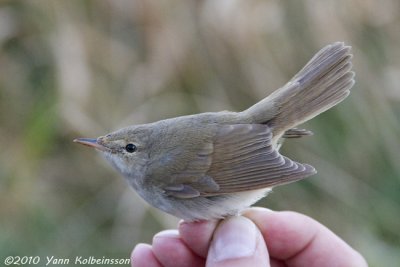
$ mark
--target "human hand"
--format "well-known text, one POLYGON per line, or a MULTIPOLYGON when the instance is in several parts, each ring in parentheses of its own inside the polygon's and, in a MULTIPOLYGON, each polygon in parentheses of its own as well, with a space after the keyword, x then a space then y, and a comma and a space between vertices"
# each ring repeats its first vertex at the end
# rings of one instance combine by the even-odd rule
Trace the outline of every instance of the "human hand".
POLYGON ((176 267, 191 266, 228 266, 233 267, 252 266, 256 267, 260 266, 285 267, 305 266, 312 267, 316 266, 335 267, 343 266, 360 267, 368 266, 366 262, 361 255, 323 225, 304 215, 293 212, 275 212, 262 208, 250 208, 241 216, 231 217, 221 221, 206 221, 191 223, 181 222, 178 230, 166 230, 154 235, 152 246, 145 244, 138 244, 133 251, 131 258, 132 266, 139 267, 167 267, 172 266, 176 267))

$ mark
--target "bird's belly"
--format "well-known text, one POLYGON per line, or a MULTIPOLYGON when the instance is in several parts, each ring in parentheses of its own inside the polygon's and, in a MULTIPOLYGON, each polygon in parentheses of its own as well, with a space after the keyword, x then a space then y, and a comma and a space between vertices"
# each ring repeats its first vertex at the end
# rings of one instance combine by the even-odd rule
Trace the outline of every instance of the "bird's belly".
POLYGON ((186 221, 194 221, 216 219, 220 219, 227 216, 240 214, 241 211, 250 206, 270 192, 271 188, 258 189, 256 190, 240 192, 232 194, 225 194, 206 197, 202 196, 186 199, 177 198, 172 196, 168 196, 156 189, 156 191, 148 191, 141 189, 143 190, 136 190, 141 197, 153 206, 163 211, 175 216, 183 219, 186 221))

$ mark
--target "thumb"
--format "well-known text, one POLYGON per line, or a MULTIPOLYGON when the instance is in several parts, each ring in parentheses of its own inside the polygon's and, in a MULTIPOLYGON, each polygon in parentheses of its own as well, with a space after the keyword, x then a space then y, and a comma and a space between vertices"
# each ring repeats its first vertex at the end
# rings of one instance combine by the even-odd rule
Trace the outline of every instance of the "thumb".
POLYGON ((269 255, 263 238, 255 224, 250 220, 241 216, 235 216, 222 221, 214 233, 208 254, 206 264, 207 267, 218 267, 225 266, 236 267, 249 266, 256 267, 261 266, 266 267, 270 267, 269 255))

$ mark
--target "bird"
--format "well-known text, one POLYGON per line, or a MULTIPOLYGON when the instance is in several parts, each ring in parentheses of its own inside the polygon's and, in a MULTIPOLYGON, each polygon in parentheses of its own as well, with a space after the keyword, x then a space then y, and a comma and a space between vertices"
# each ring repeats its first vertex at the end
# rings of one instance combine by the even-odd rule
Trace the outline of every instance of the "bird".
POLYGON ((315 174, 317 170, 310 165, 294 161, 278 152, 284 139, 312 135, 311 131, 296 127, 338 104, 346 98, 354 84, 355 74, 352 70, 352 61, 351 47, 341 42, 335 42, 324 47, 286 84, 246 110, 239 112, 226 111, 202 113, 177 117, 140 125, 131 125, 97 138, 77 138, 75 142, 95 148, 100 151, 116 170, 124 176, 129 184, 142 198, 156 208, 189 222, 224 218, 238 214, 268 194, 273 187, 298 181, 315 174))

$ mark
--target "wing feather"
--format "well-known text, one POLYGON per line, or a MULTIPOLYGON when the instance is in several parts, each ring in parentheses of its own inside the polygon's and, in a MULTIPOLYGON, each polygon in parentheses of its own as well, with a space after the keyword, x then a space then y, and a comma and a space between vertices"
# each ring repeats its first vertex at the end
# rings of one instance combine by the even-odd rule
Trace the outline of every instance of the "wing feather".
POLYGON ((223 126, 214 139, 214 151, 212 155, 213 159, 209 170, 207 173, 219 186, 218 192, 201 192, 202 195, 208 195, 221 194, 265 188, 296 181, 316 173, 315 169, 312 166, 295 162, 286 157, 282 156, 272 145, 272 132, 270 126, 259 124, 236 124, 238 125, 223 126))
POLYGON ((205 143, 199 151, 187 165, 185 169, 174 175, 173 179, 170 179, 175 183, 166 185, 164 189, 167 195, 179 198, 192 198, 200 196, 211 196, 252 190, 271 187, 296 181, 316 173, 315 169, 311 166, 293 161, 286 157, 282 156, 272 144, 272 130, 268 125, 262 124, 237 124, 233 125, 221 125, 215 136, 205 143))

